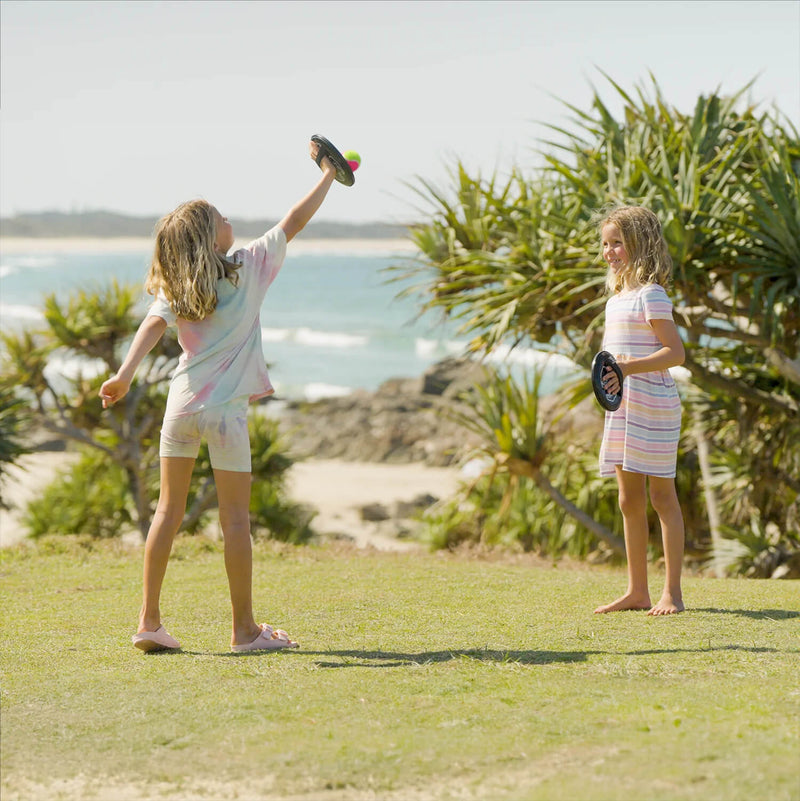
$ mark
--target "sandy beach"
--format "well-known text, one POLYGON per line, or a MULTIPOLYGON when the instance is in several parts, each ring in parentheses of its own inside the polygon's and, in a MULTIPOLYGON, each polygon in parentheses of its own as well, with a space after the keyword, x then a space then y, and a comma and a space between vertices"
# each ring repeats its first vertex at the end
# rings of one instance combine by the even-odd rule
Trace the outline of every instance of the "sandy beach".
POLYGON ((289 475, 289 490, 297 501, 310 504, 319 511, 312 525, 319 534, 343 534, 354 541, 359 547, 374 547, 381 550, 407 550, 418 546, 413 543, 386 534, 386 527, 381 524, 362 520, 360 511, 365 505, 380 504, 391 513, 396 503, 411 503, 418 495, 429 494, 439 499, 450 497, 455 493, 462 479, 459 470, 453 467, 433 467, 415 463, 407 464, 364 463, 330 459, 326 460, 310 460, 294 464, 289 475))
POLYGON ((3 482, 3 497, 10 509, 0 509, 0 547, 7 547, 25 539, 27 533, 21 523, 26 504, 35 498, 40 491, 52 480, 60 469, 67 466, 74 455, 62 452, 40 452, 23 455, 14 465, 7 468, 7 472, 3 482))
MULTIPOLYGON (((408 550, 419 546, 412 542, 396 538, 387 532, 386 524, 361 520, 360 508, 373 504, 382 504, 390 513, 397 502, 410 502, 423 493, 444 499, 455 492, 461 479, 457 468, 407 464, 394 465, 326 459, 299 462, 292 467, 288 476, 288 488, 294 500, 314 507, 318 512, 312 524, 318 534, 347 537, 360 547, 372 547, 382 550, 408 550)), ((25 539, 26 533, 20 521, 25 504, 35 496, 74 455, 63 452, 43 452, 26 455, 9 469, 4 488, 4 497, 12 503, 11 510, 0 510, 0 546, 5 547, 25 539)))

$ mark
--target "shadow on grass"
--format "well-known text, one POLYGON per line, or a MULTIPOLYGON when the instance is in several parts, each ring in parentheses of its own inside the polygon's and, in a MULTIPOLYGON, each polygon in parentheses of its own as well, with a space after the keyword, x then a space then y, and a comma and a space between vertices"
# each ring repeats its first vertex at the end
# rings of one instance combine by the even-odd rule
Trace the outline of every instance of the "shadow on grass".
POLYGON ((795 619, 800 618, 800 611, 772 609, 753 610, 739 609, 709 608, 693 608, 691 611, 703 613, 734 615, 757 620, 778 620, 795 619))
POLYGON ((219 657, 239 659, 257 658, 269 655, 292 654, 304 656, 334 657, 341 661, 317 661, 316 666, 326 668, 359 667, 382 668, 401 667, 413 665, 422 666, 448 662, 460 659, 507 664, 538 665, 585 662, 588 657, 597 655, 612 656, 638 656, 719 652, 726 651, 754 653, 800 653, 800 649, 785 650, 763 646, 747 646, 733 644, 727 645, 690 648, 662 648, 625 651, 597 650, 573 651, 471 649, 458 649, 410 653, 375 650, 334 650, 318 651, 299 649, 287 649, 265 650, 235 653, 230 651, 221 652, 178 649, 146 652, 144 656, 152 658, 162 656, 219 657))
POLYGON ((457 649, 414 653, 348 650, 315 652, 305 651, 305 655, 335 657, 344 660, 335 662, 317 661, 316 666, 325 668, 364 667, 382 668, 415 665, 427 665, 448 662, 459 659, 510 664, 539 665, 558 663, 573 663, 586 661, 589 655, 600 653, 599 651, 559 651, 525 650, 457 649))
POLYGON ((686 653, 704 653, 716 651, 741 651, 753 653, 781 653, 779 649, 768 647, 754 647, 735 645, 691 648, 672 648, 626 651, 619 652, 598 650, 570 651, 473 649, 463 650, 448 650, 413 653, 347 650, 335 651, 299 651, 300 655, 328 657, 337 657, 340 661, 317 661, 316 666, 324 668, 362 667, 380 668, 399 667, 413 665, 427 665, 463 659, 504 664, 539 665, 585 662, 588 657, 596 655, 618 656, 622 655, 633 656, 686 653))
POLYGON ((530 650, 505 650, 484 648, 429 651, 414 653, 373 650, 331 650, 319 651, 299 649, 282 649, 241 652, 197 651, 181 649, 153 651, 142 654, 148 657, 171 656, 216 657, 240 659, 257 658, 269 655, 289 654, 335 658, 341 661, 317 661, 316 666, 326 668, 359 667, 382 668, 401 667, 413 665, 423 666, 463 659, 504 664, 539 665, 585 662, 589 656, 640 656, 721 652, 727 651, 759 654, 800 653, 800 649, 785 650, 773 647, 731 644, 716 646, 709 645, 692 648, 659 648, 624 651, 604 650, 564 651, 530 650))
POLYGON ((487 662, 530 664, 549 664, 559 662, 567 663, 585 661, 588 655, 603 653, 599 651, 556 652, 550 651, 509 651, 478 649, 446 650, 430 652, 408 653, 357 650, 317 651, 304 650, 300 649, 283 649, 242 652, 231 652, 197 651, 180 649, 144 652, 145 657, 182 656, 210 656, 240 659, 254 658, 287 653, 303 656, 315 656, 336 657, 343 660, 354 660, 339 662, 316 662, 319 667, 347 667, 351 666, 372 667, 398 667, 412 665, 423 665, 447 662, 461 658, 487 662), (369 662, 363 660, 375 660, 369 662))
POLYGON ((284 649, 237 652, 194 651, 181 649, 145 652, 146 657, 173 656, 212 656, 239 659, 255 658, 270 655, 290 653, 302 656, 323 656, 354 660, 376 660, 375 663, 362 661, 342 662, 316 662, 319 667, 345 667, 350 666, 373 667, 400 667, 414 664, 422 665, 446 662, 461 658, 475 659, 477 661, 487 661, 527 664, 549 664, 555 662, 573 662, 584 661, 588 655, 599 652, 500 651, 477 649, 413 653, 404 653, 377 651, 311 651, 300 649, 284 649))

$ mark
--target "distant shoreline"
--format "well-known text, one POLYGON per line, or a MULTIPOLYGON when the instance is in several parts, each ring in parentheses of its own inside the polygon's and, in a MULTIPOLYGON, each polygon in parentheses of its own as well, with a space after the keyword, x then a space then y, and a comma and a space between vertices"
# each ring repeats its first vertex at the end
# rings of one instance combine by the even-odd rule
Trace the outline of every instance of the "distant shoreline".
MULTIPOLYGON (((145 237, 0 237, 0 255, 27 253, 39 254, 46 253, 73 253, 78 252, 125 253, 140 252, 149 253, 153 246, 153 238, 145 237)), ((318 253, 409 254, 415 252, 415 247, 410 240, 394 238, 366 238, 362 239, 312 238, 305 239, 300 236, 289 245, 289 255, 297 255, 318 253)), ((235 247, 240 247, 249 242, 250 238, 243 238, 235 242, 235 247)))
MULTIPOLYGON (((80 212, 66 212, 50 211, 26 213, 0 218, 0 238, 36 239, 41 238, 68 238, 99 239, 110 238, 135 239, 151 237, 160 215, 144 216, 134 216, 101 210, 80 212)), ((303 233, 310 239, 384 240, 405 238, 414 223, 330 221, 322 219, 311 220, 303 233)), ((254 218, 246 219, 234 217, 230 220, 239 237, 253 239, 278 224, 279 218, 254 218)))

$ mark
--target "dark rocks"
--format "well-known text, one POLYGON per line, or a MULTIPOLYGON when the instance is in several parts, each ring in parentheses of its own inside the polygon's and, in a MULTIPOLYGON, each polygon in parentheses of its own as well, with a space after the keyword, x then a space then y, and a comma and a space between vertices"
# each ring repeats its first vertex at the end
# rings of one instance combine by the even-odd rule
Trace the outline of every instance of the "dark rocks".
POLYGON ((447 359, 429 369, 422 377, 414 379, 392 379, 382 384, 375 393, 358 391, 344 397, 325 399, 312 403, 291 402, 280 416, 282 427, 289 439, 292 451, 300 458, 338 458, 351 461, 399 463, 422 463, 433 466, 445 466, 456 463, 478 444, 477 438, 448 416, 459 404, 458 395, 469 390, 484 374, 484 368, 471 360, 447 359))
POLYGON ((393 513, 393 517, 401 519, 413 518, 438 501, 439 499, 432 495, 425 493, 415 497, 410 501, 399 501, 394 504, 393 513))
POLYGON ((383 504, 377 503, 371 503, 360 508, 360 516, 362 520, 372 522, 378 522, 388 520, 391 516, 389 511, 383 504))

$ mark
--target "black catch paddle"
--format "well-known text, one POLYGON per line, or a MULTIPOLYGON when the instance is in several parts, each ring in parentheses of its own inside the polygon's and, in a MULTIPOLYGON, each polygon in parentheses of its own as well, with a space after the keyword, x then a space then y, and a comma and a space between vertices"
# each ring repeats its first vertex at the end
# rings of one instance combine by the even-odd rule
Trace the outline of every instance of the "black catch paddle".
POLYGON ((592 387, 597 400, 604 409, 614 412, 618 409, 622 401, 622 391, 623 377, 622 372, 612 354, 606 351, 600 351, 595 356, 592 363, 591 372, 592 387), (607 392, 603 382, 606 371, 609 367, 616 373, 620 386, 618 393, 614 394, 607 392))
POLYGON ((327 156, 336 168, 336 180, 346 186, 353 186, 355 179, 354 174, 348 162, 336 147, 328 140, 324 137, 315 134, 310 139, 320 146, 316 162, 319 167, 323 158, 327 156))

